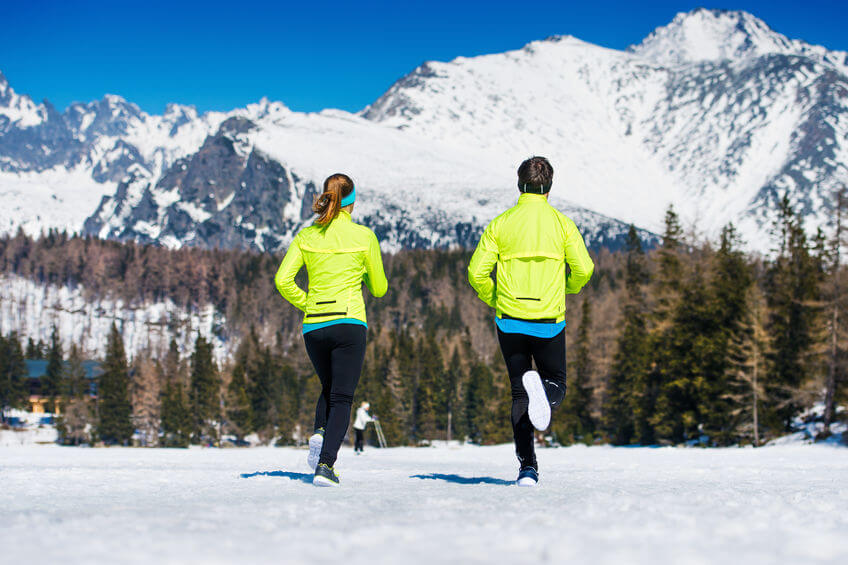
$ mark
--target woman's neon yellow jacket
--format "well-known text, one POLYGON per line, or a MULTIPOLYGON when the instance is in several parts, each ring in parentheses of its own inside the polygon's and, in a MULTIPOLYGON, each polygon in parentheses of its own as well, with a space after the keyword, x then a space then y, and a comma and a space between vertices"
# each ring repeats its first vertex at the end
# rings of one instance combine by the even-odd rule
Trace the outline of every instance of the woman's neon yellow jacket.
POLYGON ((468 280, 482 301, 495 309, 498 317, 504 316, 527 320, 546 320, 560 322, 565 319, 565 295, 578 293, 591 277, 594 267, 582 237, 573 221, 551 206, 544 195, 524 193, 520 195, 517 204, 491 221, 486 228, 468 266, 468 280), (497 264, 496 284, 489 275, 497 264), (570 268, 570 274, 566 277, 566 262, 570 268))
POLYGON ((351 318, 366 322, 366 317, 361 285, 364 281, 372 295, 379 298, 387 292, 387 282, 384 272, 378 240, 369 228, 353 222, 349 213, 343 210, 326 226, 314 224, 301 230, 294 238, 275 276, 275 286, 284 298, 305 313, 304 323, 319 323, 345 318, 351 318), (296 275, 304 264, 308 270, 308 293, 302 290, 294 281, 296 275))

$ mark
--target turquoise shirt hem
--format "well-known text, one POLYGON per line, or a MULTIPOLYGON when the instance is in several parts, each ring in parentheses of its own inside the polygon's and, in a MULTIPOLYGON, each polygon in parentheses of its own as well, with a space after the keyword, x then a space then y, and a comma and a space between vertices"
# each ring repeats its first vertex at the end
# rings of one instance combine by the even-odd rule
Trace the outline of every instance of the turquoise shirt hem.
POLYGON ((496 317, 496 323, 498 328, 505 333, 517 333, 535 337, 546 338, 552 338, 559 334, 566 326, 566 321, 555 323, 534 322, 496 317))
POLYGON ((340 324, 351 324, 363 326, 367 328, 367 324, 361 320, 354 318, 342 318, 325 322, 313 323, 304 323, 302 333, 305 334, 311 331, 317 330, 322 328, 340 324))

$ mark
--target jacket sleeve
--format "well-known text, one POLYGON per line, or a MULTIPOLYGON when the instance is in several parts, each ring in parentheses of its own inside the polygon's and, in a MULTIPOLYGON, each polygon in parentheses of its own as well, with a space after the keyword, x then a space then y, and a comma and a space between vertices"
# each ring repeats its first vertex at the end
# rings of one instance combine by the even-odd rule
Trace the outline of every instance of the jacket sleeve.
POLYGON ((295 277, 304 264, 304 260, 297 235, 292 242, 275 276, 275 285, 277 289, 284 298, 300 310, 305 311, 307 307, 307 293, 298 286, 295 282, 295 277))
POLYGON ((369 248, 365 260, 365 266, 366 270, 365 277, 365 282, 367 287, 373 296, 377 298, 384 296, 387 291, 387 280, 384 271, 379 243, 375 235, 372 231, 370 239, 369 248))
POLYGON ((566 232, 565 245, 565 259, 570 268, 570 272, 567 276, 566 283, 566 294, 577 294, 590 279, 594 270, 594 264, 589 254, 584 241, 578 229, 572 220, 566 218, 565 228, 566 232))
POLYGON ((497 242, 494 233, 495 229, 492 222, 486 228, 470 261, 468 268, 468 280, 482 301, 492 308, 496 308, 497 299, 496 292, 496 286, 490 275, 497 262, 498 256, 497 242))

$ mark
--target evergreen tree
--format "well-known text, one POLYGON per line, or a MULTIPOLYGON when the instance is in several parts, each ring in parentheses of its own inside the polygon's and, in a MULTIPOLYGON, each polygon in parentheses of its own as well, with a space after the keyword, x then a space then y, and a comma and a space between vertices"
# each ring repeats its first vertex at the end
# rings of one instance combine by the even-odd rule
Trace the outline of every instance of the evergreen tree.
POLYGON ((442 432, 445 428, 446 406, 446 396, 443 359, 434 334, 430 332, 419 340, 416 349, 417 390, 416 397, 418 407, 416 411, 417 419, 415 425, 417 432, 416 439, 427 440, 443 437, 442 432))
POLYGON ((489 400, 494 396, 493 375, 489 367, 481 363, 476 363, 471 369, 465 397, 465 416, 469 439, 476 443, 484 443, 486 432, 493 427, 493 416, 488 409, 489 400))
POLYGON ((647 278, 642 245, 634 226, 631 225, 628 235, 625 275, 626 297, 616 351, 607 381, 607 389, 603 404, 603 418, 604 428, 611 442, 618 445, 647 440, 649 429, 645 423, 650 415, 647 409, 650 404, 651 391, 646 387, 649 368, 649 345, 646 333, 645 299, 643 285, 647 278))
POLYGON ((247 381, 247 394, 250 402, 252 415, 252 429, 257 432, 262 442, 266 442, 278 436, 281 444, 291 443, 294 429, 296 407, 294 402, 298 395, 292 394, 290 399, 286 394, 286 388, 295 386, 298 381, 297 376, 291 367, 287 366, 272 354, 269 348, 261 345, 256 334, 252 332, 250 336, 241 343, 237 352, 235 370, 243 370, 247 381))
POLYGON ((163 366, 165 384, 160 411, 160 424, 162 435, 159 445, 163 447, 188 447, 192 429, 192 418, 185 386, 183 384, 183 378, 178 349, 176 342, 172 339, 163 366))
POLYGON ((680 297, 680 289, 683 276, 683 267, 681 259, 683 240, 683 231, 680 225, 678 216, 671 205, 665 214, 665 227, 662 240, 662 244, 657 251, 657 274, 655 278, 653 291, 656 296, 656 308, 653 314, 658 330, 657 334, 661 334, 669 320, 672 316, 680 297))
POLYGON ((69 351, 67 364, 65 365, 63 382, 65 383, 63 390, 63 395, 72 398, 84 397, 90 395, 90 389, 86 371, 80 349, 76 344, 72 344, 69 351))
POLYGON ((718 318, 718 324, 710 341, 713 346, 715 369, 701 387, 702 396, 700 400, 703 430, 716 444, 729 445, 736 442, 737 426, 733 417, 734 407, 728 396, 730 385, 728 377, 731 358, 728 352, 732 342, 745 327, 753 327, 748 311, 750 290, 753 280, 751 268, 741 250, 741 242, 733 225, 729 224, 722 231, 719 250, 716 255, 711 287, 716 303, 714 312, 718 318))
POLYGON ((748 290, 742 319, 731 334, 727 349, 725 382, 727 387, 724 399, 729 405, 728 426, 733 429, 736 441, 749 441, 756 447, 761 445, 759 416, 762 403, 766 400, 764 383, 768 370, 767 360, 771 349, 771 340, 766 328, 768 313, 762 291, 754 284, 748 290))
POLYGON ((212 344, 198 334, 191 359, 190 404, 193 422, 193 438, 197 443, 214 442, 217 438, 217 427, 220 417, 220 398, 219 389, 220 385, 218 373, 212 355, 212 344))
POLYGON ((444 407, 446 411, 446 440, 451 441, 455 436, 456 425, 454 412, 457 405, 457 388, 459 384, 463 379, 463 370, 461 358, 459 354, 459 348, 455 348, 452 355, 449 368, 447 368, 445 378, 445 403, 444 407))
POLYGON ((41 380, 41 385, 42 395, 49 399, 48 406, 48 412, 55 412, 56 406, 56 400, 62 392, 64 371, 64 364, 62 347, 57 328, 54 324, 52 329, 50 343, 47 353, 47 364, 45 373, 41 380))
POLYGON ((781 201, 774 232, 779 238, 778 254, 766 272, 765 288, 767 301, 771 312, 769 330, 774 339, 774 345, 771 362, 774 371, 766 389, 769 400, 765 415, 765 424, 776 432, 791 430, 791 421, 801 407, 796 393, 809 374, 806 356, 813 343, 812 334, 816 311, 811 302, 816 299, 819 279, 817 263, 810 253, 802 223, 792 208, 787 195, 781 201))
POLYGON ((62 413, 56 421, 56 427, 61 443, 68 445, 79 445, 90 441, 90 430, 96 423, 93 415, 87 376, 80 351, 76 345, 72 343, 69 353, 68 360, 64 368, 62 395, 62 413))
MULTIPOLYGON (((650 356, 649 364, 651 368, 642 382, 638 384, 641 400, 637 407, 638 416, 634 415, 635 433, 641 443, 652 443, 656 438, 656 425, 668 424, 665 420, 673 409, 669 404, 669 398, 663 394, 663 390, 669 391, 669 383, 680 377, 670 371, 675 356, 674 343, 674 318, 681 305, 681 294, 683 283, 683 233, 678 216, 670 204, 664 219, 665 226, 661 245, 655 254, 657 269, 650 292, 655 304, 650 316, 651 326, 648 330, 648 337, 650 356)), ((669 439, 660 434, 663 440, 669 439)))
POLYGON ((243 440, 245 435, 249 434, 252 430, 251 426, 253 418, 250 402, 247 393, 247 387, 244 374, 244 369, 241 365, 237 365, 233 371, 232 378, 228 386, 227 392, 226 407, 228 429, 239 441, 243 440))
POLYGON ((399 389, 404 392, 401 401, 405 418, 402 424, 409 442, 416 443, 421 439, 420 416, 421 401, 418 397, 420 390, 418 381, 420 374, 420 357, 415 346, 415 340, 406 329, 393 333, 392 354, 394 362, 392 378, 399 380, 399 389))
POLYGON ((828 326, 829 340, 827 356, 827 374, 825 388, 824 428, 821 435, 824 439, 831 434, 831 425, 835 419, 837 398, 845 377, 845 351, 841 344, 845 342, 845 331, 839 313, 845 308, 844 287, 845 274, 842 267, 843 250, 848 236, 844 223, 848 210, 848 187, 843 186, 836 191, 831 220, 833 235, 829 243, 829 263, 828 283, 824 293, 828 298, 828 326))
POLYGON ((295 440, 294 426, 296 418, 297 407, 296 402, 296 396, 293 389, 298 381, 296 372, 292 366, 284 362, 282 358, 272 354, 270 347, 263 350, 263 368, 271 375, 272 389, 272 399, 274 432, 277 437, 276 445, 280 446, 293 444, 295 440))
POLYGON ((6 338, 0 337, 0 420, 5 421, 5 410, 12 408, 23 408, 26 404, 28 396, 26 381, 29 373, 25 362, 22 348, 17 334, 13 332, 6 338))
POLYGON ((595 423, 591 415, 592 391, 590 384, 593 368, 591 356, 591 343, 590 334, 592 321, 591 310, 591 303, 588 299, 584 299, 581 316, 581 321, 577 331, 575 358, 572 366, 571 377, 558 421, 555 425, 556 434, 560 441, 571 443, 581 441, 587 443, 592 443, 595 423))
POLYGON ((669 330, 666 334, 670 344, 667 357, 662 358, 664 378, 660 385, 655 411, 650 419, 659 440, 677 443, 699 436, 698 425, 701 421, 701 404, 703 389, 719 369, 715 366, 718 347, 716 336, 717 323, 715 305, 704 279, 703 268, 696 260, 693 273, 686 281, 669 330))
POLYGON ((30 360, 43 360, 45 356, 43 343, 40 340, 37 344, 31 337, 28 338, 25 356, 25 359, 30 360))
POLYGON ((116 326, 112 324, 107 343, 105 359, 102 366, 102 373, 99 378, 97 407, 98 413, 98 434, 101 440, 107 444, 127 444, 133 435, 133 428, 131 420, 132 410, 129 394, 129 371, 124 348, 123 339, 116 326))
POLYGON ((374 356, 374 370, 380 385, 376 400, 372 405, 372 413, 378 416, 387 441, 388 445, 404 445, 410 442, 407 425, 410 413, 410 407, 403 377, 400 373, 397 360, 393 354, 392 345, 385 346, 377 349, 374 356))
POLYGON ((161 422, 162 438, 159 444, 163 447, 188 447, 191 438, 192 418, 187 395, 181 383, 176 379, 171 379, 167 383, 164 391, 161 408, 161 422))
MULTIPOLYGON (((493 379, 493 383, 491 396, 486 400, 482 417, 484 421, 482 430, 483 434, 482 443, 487 444, 507 443, 513 441, 513 436, 511 423, 512 411, 512 399, 510 382, 504 370, 503 378, 493 379)), ((499 370, 503 371, 503 367, 499 366, 499 370)))

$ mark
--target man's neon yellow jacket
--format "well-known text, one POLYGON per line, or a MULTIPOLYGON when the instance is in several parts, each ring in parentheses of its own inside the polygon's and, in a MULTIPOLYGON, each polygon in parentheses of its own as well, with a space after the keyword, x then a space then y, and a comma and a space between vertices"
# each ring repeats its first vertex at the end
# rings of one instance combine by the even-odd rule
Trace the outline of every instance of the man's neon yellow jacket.
POLYGON ((524 193, 520 195, 517 204, 491 221, 486 228, 468 266, 468 280, 482 301, 496 310, 498 318, 505 316, 525 320, 541 320, 561 322, 565 319, 565 294, 577 294, 591 277, 594 267, 582 237, 573 221, 551 206, 544 195, 524 193), (497 264, 496 284, 489 275, 497 264), (571 269, 566 277, 566 262, 571 269))
POLYGON ((315 224, 300 231, 293 240, 275 276, 275 286, 284 298, 305 313, 304 323, 321 323, 349 317, 366 323, 366 317, 361 285, 364 281, 372 295, 379 298, 387 292, 387 282, 384 272, 378 240, 370 229, 354 222, 348 212, 340 211, 339 215, 326 226, 315 224), (295 283, 295 276, 304 264, 308 270, 308 294, 295 283))

